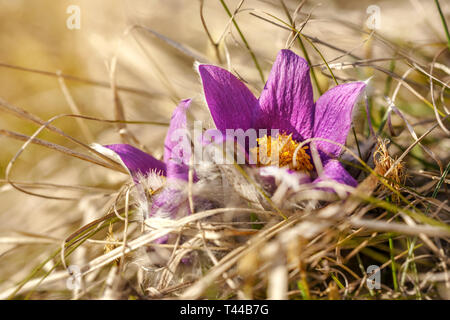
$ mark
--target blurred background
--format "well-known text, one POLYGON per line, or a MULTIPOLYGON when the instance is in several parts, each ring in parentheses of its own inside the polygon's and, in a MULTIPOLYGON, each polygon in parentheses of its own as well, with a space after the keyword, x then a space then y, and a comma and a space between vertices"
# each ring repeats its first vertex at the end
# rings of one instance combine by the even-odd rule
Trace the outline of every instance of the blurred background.
MULTIPOLYGON (((191 116, 209 119, 201 98, 202 90, 193 65, 196 60, 221 65, 239 75, 257 96, 263 87, 260 75, 236 28, 231 27, 230 19, 219 0, 68 0, 54 1, 0 0, 0 98, 37 116, 45 121, 57 115, 77 113, 101 119, 116 119, 110 72, 114 56, 117 60, 114 77, 127 120, 167 123, 179 99, 194 97, 197 102, 191 116), (216 49, 209 37, 215 41, 222 40, 216 49)), ((2 133, 0 137, 0 235, 6 239, 18 234, 39 235, 61 240, 77 228, 104 214, 102 208, 108 200, 106 193, 115 191, 129 178, 125 175, 38 145, 29 145, 15 163, 10 172, 10 179, 28 183, 27 190, 50 196, 75 197, 77 201, 53 200, 25 194, 5 183, 5 169, 24 142, 2 133), (38 183, 48 183, 79 187, 71 189, 64 187, 33 185, 38 183)), ((302 32, 327 44, 315 42, 324 57, 333 63, 356 61, 349 53, 361 59, 381 59, 372 64, 392 71, 392 60, 400 50, 420 62, 429 61, 445 45, 446 39, 434 1, 405 0, 393 1, 327 1, 307 0, 296 19, 297 27, 310 16, 302 32), (379 9, 377 38, 371 35, 367 23, 371 16, 370 5, 379 9)), ((289 45, 291 32, 282 28, 282 24, 273 17, 288 21, 281 2, 277 0, 248 0, 242 3, 236 20, 260 65, 265 80, 278 51, 289 45)), ((0 244, 0 291, 10 287, 35 265, 29 262, 44 258, 48 248, 44 245, 28 245, 4 242, 0 244)), ((93 143, 108 144, 122 142, 117 124, 63 117, 52 124, 67 134, 87 144, 93 143)), ((364 80, 372 76, 372 116, 378 124, 387 105, 383 98, 388 80, 387 74, 362 66, 333 70, 340 80, 364 80)), ((161 157, 166 127, 162 125, 142 124, 129 124, 128 129, 148 151, 157 157, 161 157)), ((401 88, 396 104, 413 123, 435 117, 433 111, 409 91, 401 88)), ((0 129, 30 136, 38 129, 38 125, 0 109, 0 129)), ((38 138, 81 152, 87 152, 64 137, 44 130, 38 138)), ((426 143, 437 155, 445 158, 450 146, 449 139, 437 139, 431 135, 426 143)), ((413 71, 408 78, 416 82, 415 88, 430 101, 427 78, 413 71)), ((334 85, 324 65, 315 68, 322 92, 334 85)), ((313 65, 322 64, 321 56, 305 43, 313 65)), ((301 1, 284 0, 284 4, 292 15, 301 1)), ((407 147, 412 141, 409 133, 403 132, 397 142, 407 147)), ((442 11, 450 21, 450 2, 441 0, 442 11)), ((401 76, 409 67, 399 62, 393 72, 401 76)), ((232 13, 240 4, 239 0, 225 0, 232 13)), ((424 164, 410 157, 407 164, 420 169, 424 164)), ((415 155, 434 162, 418 148, 415 155)), ((438 59, 448 67, 448 52, 438 59)), ((298 43, 293 42, 292 49, 302 56, 298 43)), ((387 95, 392 95, 397 80, 393 80, 387 95)), ((363 125, 357 131, 364 138, 367 128, 363 125)), ((426 128, 418 127, 417 134, 423 133, 426 128)), ((394 126, 403 123, 394 117, 394 126)), ((437 69, 447 80, 449 75, 437 69)))

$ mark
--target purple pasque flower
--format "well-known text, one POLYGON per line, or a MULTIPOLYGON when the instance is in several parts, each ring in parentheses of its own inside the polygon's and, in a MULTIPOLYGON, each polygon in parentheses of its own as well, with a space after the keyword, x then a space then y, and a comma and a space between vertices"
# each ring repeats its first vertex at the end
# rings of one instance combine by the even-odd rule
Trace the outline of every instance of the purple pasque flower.
POLYGON ((260 137, 255 141, 250 141, 250 148, 262 148, 268 152, 279 152, 278 166, 286 166, 290 169, 307 172, 314 183, 325 179, 329 179, 352 186, 356 186, 357 182, 345 169, 337 159, 341 152, 341 147, 335 144, 318 140, 314 141, 323 165, 323 172, 319 178, 315 171, 307 145, 301 148, 297 148, 301 142, 310 138, 325 138, 344 145, 351 126, 353 108, 365 86, 365 82, 355 82, 338 85, 324 93, 315 103, 313 99, 313 89, 310 81, 309 66, 305 60, 289 50, 280 50, 265 86, 258 100, 243 83, 228 71, 216 66, 202 64, 197 67, 203 84, 205 98, 216 126, 226 137, 226 129, 258 130, 266 129, 268 133, 272 129, 278 129, 280 133, 277 137, 270 136, 260 137))
MULTIPOLYGON (((182 204, 187 200, 184 195, 183 184, 188 180, 189 168, 188 164, 191 155, 190 150, 190 142, 187 135, 187 127, 186 112, 192 100, 189 99, 181 101, 173 113, 165 140, 164 147, 164 157, 162 161, 128 144, 119 144, 105 145, 106 148, 114 152, 120 159, 129 172, 136 184, 140 184, 141 180, 153 175, 166 177, 166 182, 164 188, 158 193, 153 196, 153 201, 150 210, 150 215, 161 217, 165 217, 174 218, 181 209, 189 210, 182 204)), ((146 190, 152 193, 157 190, 146 190)))

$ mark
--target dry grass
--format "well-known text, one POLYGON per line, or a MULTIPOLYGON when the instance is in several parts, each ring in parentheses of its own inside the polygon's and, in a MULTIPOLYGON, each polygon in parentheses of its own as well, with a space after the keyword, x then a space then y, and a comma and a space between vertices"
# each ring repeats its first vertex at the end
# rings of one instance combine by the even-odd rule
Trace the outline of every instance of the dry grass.
MULTIPOLYGON (((107 6, 87 1, 72 1, 80 6, 83 18, 80 30, 71 31, 65 28, 65 6, 50 1, 47 8, 24 4, 12 5, 0 0, 2 21, 9 20, 17 27, 0 37, 5 52, 0 53, 0 141, 3 153, 0 157, 0 202, 2 225, 0 232, 0 298, 18 299, 444 299, 450 298, 448 177, 450 141, 448 116, 450 43, 435 3, 414 1, 351 1, 341 2, 289 1, 188 1, 110 1, 107 6), (189 184, 182 193, 194 213, 176 220, 142 219, 140 199, 132 182, 118 163, 91 148, 91 143, 130 143, 161 158, 163 137, 173 108, 181 98, 195 97, 190 119, 203 119, 212 126, 193 65, 196 60, 220 65, 240 76, 258 96, 277 51, 287 47, 308 58, 314 70, 312 77, 316 98, 337 82, 371 79, 367 97, 358 106, 342 160, 360 185, 355 189, 325 182, 322 187, 335 188, 336 194, 313 189, 310 185, 291 185, 281 178, 275 190, 269 190, 257 172, 243 166, 203 165, 195 168, 200 179, 195 185, 189 184), (367 6, 377 3, 382 11, 380 29, 374 32, 365 27, 367 6), (369 289, 367 268, 372 264, 381 268, 381 289, 369 289), (170 234, 168 244, 156 244, 154 240, 170 234), (42 18, 42 13, 56 17, 51 21, 42 18), (206 207, 199 196, 213 204, 206 207), (31 52, 23 56, 22 48, 31 52)), ((450 7, 441 1, 442 14, 449 20, 450 7)))

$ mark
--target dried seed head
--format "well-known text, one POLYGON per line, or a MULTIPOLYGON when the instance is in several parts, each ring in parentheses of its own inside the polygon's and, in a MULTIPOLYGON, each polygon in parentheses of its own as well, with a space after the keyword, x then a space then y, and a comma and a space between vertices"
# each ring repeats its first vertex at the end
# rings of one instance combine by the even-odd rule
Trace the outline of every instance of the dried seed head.
MULTIPOLYGON (((406 177, 405 172, 405 167, 402 161, 395 164, 396 160, 389 155, 388 148, 389 140, 383 140, 380 138, 378 138, 377 148, 373 156, 375 167, 375 172, 382 176, 385 176, 387 179, 387 183, 393 188, 398 191, 400 190, 401 186, 404 182, 406 177)), ((396 195, 394 195, 394 199, 398 200, 396 195)))

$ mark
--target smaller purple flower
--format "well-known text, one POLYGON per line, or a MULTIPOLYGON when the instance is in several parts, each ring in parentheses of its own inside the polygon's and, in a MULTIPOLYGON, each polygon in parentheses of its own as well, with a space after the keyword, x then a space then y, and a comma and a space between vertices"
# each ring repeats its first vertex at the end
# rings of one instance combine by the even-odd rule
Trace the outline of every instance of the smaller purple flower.
MULTIPOLYGON (((315 143, 323 165, 323 173, 318 177, 307 144, 300 148, 301 142, 310 138, 324 138, 344 145, 351 126, 353 108, 365 86, 365 82, 354 82, 339 85, 329 90, 314 103, 308 63, 290 50, 281 50, 274 63, 267 82, 258 100, 243 83, 228 71, 213 65, 199 65, 198 70, 202 81, 206 101, 217 129, 227 136, 227 129, 257 130, 264 129, 269 132, 273 129, 279 130, 278 136, 267 135, 250 142, 250 151, 256 151, 259 156, 275 152, 279 154, 277 165, 292 170, 307 172, 313 183, 328 179, 351 186, 356 186, 357 182, 345 169, 337 159, 341 152, 341 146, 318 139, 315 143)), ((265 160, 258 157, 257 163, 263 166, 265 160)))
MULTIPOLYGON (((154 195, 149 215, 161 217, 174 218, 183 206, 188 211, 188 207, 183 205, 186 199, 183 195, 183 185, 188 179, 189 169, 188 165, 191 154, 190 151, 190 143, 187 134, 187 129, 186 112, 190 105, 191 99, 181 101, 173 113, 165 140, 164 147, 164 157, 163 161, 159 160, 152 156, 128 144, 119 144, 105 145, 104 147, 114 152, 120 159, 129 172, 137 185, 141 180, 154 175, 157 177, 165 177, 166 182, 162 190, 154 195)), ((152 193, 158 190, 146 190, 152 193)), ((159 240, 164 243, 165 239, 159 240)))

